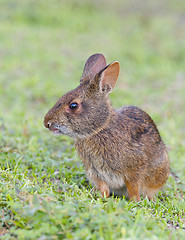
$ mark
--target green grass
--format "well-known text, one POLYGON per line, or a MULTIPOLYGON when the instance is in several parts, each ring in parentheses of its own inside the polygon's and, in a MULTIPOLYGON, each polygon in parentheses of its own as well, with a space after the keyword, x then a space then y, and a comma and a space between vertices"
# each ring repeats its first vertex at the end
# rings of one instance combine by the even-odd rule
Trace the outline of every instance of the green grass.
POLYGON ((145 4, 141 1, 101 0, 90 1, 24 0, 15 1, 11 0, 0 0, 0 239, 38 239, 42 240, 63 239, 183 239, 185 234, 185 132, 184 128, 185 110, 185 40, 184 19, 185 1, 149 1, 145 4), (149 113, 157 124, 165 143, 168 147, 172 171, 179 177, 176 181, 171 176, 164 188, 155 198, 155 202, 144 199, 139 203, 130 202, 123 198, 102 199, 99 193, 91 191, 92 187, 86 180, 85 173, 81 162, 76 153, 73 140, 65 136, 55 137, 43 127, 43 116, 63 94, 77 86, 86 60, 90 55, 97 52, 102 52, 109 62, 119 60, 121 67, 121 72, 115 89, 110 97, 114 106, 119 107, 123 105, 137 105, 149 113))

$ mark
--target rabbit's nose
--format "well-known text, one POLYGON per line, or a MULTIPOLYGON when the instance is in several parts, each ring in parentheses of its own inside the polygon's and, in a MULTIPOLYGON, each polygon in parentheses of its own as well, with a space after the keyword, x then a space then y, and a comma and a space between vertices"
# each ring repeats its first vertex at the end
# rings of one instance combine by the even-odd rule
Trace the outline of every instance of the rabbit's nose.
POLYGON ((48 122, 48 128, 50 128, 52 124, 50 123, 52 122, 48 122))
POLYGON ((45 127, 50 129, 51 125, 52 125, 51 122, 44 122, 44 125, 45 127))
POLYGON ((50 128, 52 124, 52 123, 48 121, 49 122, 44 123, 45 127, 50 129, 50 128))

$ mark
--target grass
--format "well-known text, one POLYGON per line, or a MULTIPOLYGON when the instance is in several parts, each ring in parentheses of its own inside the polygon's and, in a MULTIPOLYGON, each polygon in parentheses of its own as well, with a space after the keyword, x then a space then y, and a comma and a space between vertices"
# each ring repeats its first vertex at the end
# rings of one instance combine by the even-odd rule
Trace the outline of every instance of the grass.
POLYGON ((81 1, 34 0, 26 1, 0 0, 0 137, 0 236, 1 240, 10 239, 38 239, 42 240, 61 239, 183 239, 185 232, 185 189, 184 185, 185 177, 185 133, 184 128, 185 110, 185 46, 184 15, 185 5, 183 1, 149 1, 143 6, 142 1, 103 1, 81 1), (85 174, 82 164, 75 151, 73 140, 65 136, 55 137, 48 132, 43 126, 43 117, 61 95, 77 86, 86 60, 90 55, 97 52, 103 52, 108 62, 119 60, 121 67, 121 71, 116 88, 110 96, 114 107, 131 104, 139 106, 150 114, 157 124, 164 141, 168 147, 172 170, 179 178, 175 180, 170 177, 163 190, 158 193, 154 202, 144 199, 139 203, 130 202, 123 198, 116 198, 102 199, 99 193, 91 191, 92 187, 86 180, 85 174))

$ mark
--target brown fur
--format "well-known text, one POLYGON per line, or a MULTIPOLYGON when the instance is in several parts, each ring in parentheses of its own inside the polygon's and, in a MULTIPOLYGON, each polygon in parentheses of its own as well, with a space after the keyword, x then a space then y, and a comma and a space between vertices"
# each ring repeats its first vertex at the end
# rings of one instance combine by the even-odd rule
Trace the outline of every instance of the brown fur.
POLYGON ((68 135, 74 138, 77 151, 83 162, 87 176, 100 192, 104 196, 109 197, 111 192, 117 195, 123 195, 126 187, 129 198, 140 202, 140 195, 147 196, 150 200, 167 180, 169 173, 169 162, 166 148, 160 136, 155 124, 148 114, 136 107, 132 106, 126 106, 116 111, 112 107, 109 101, 108 96, 115 84, 119 73, 119 62, 114 62, 106 67, 105 57, 101 54, 94 54, 87 60, 79 86, 72 91, 64 95, 45 116, 44 125, 54 132, 68 135), (70 109, 70 103, 78 103, 78 109, 70 109))

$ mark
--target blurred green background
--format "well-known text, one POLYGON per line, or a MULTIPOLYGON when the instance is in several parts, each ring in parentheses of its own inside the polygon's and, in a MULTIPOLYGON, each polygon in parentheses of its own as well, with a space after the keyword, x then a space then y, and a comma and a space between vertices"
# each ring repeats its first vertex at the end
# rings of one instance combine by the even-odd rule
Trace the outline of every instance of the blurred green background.
MULTIPOLYGON (((14 225, 24 229, 23 225, 17 225, 8 212, 9 200, 18 202, 22 208, 22 204, 15 196, 14 190, 15 184, 27 193, 28 189, 22 184, 29 180, 36 190, 29 190, 45 194, 49 191, 42 181, 45 177, 55 179, 55 170, 62 168, 61 178, 66 178, 69 184, 73 182, 81 185, 85 177, 83 167, 74 150, 73 141, 66 137, 55 138, 43 127, 43 118, 45 114, 64 93, 76 87, 79 82, 85 62, 90 55, 96 53, 103 53, 109 63, 116 60, 120 62, 121 69, 117 84, 110 96, 113 106, 118 107, 125 105, 136 105, 149 113, 155 121, 168 148, 169 152, 172 170, 184 181, 185 177, 185 1, 181 0, 151 0, 147 1, 137 0, 96 0, 92 1, 78 0, 0 0, 0 132, 1 190, 0 196, 9 217, 9 221, 14 225), (41 179, 39 184, 35 184, 36 180, 41 179), (14 182, 9 181, 13 175, 14 182), (8 175, 4 178, 5 170, 8 175), (12 198, 7 197, 8 193, 12 198), (20 181, 21 176, 25 176, 20 181)), ((158 225, 155 232, 162 231, 158 225)), ((51 185, 56 181, 52 180, 51 185)))

